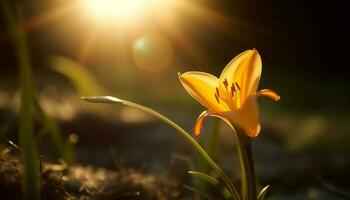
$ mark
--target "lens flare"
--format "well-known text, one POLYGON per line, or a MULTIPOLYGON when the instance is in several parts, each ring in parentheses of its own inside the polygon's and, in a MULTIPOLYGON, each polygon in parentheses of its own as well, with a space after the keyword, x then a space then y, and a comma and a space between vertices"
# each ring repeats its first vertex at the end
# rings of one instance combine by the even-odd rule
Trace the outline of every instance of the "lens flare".
POLYGON ((172 55, 172 48, 170 43, 167 38, 159 34, 151 33, 152 34, 147 34, 141 37, 134 42, 133 49, 133 53, 134 59, 138 67, 144 70, 151 72, 158 72, 163 70, 168 67, 171 61, 172 55))

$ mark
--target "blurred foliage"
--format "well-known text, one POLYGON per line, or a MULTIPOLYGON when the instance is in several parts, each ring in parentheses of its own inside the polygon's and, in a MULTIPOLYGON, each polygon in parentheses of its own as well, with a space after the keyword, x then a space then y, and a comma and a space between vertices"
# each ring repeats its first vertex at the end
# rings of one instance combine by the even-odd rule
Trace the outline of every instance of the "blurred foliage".
POLYGON ((37 100, 35 87, 33 81, 33 77, 31 69, 31 63, 25 34, 23 28, 20 24, 19 17, 12 12, 9 4, 4 0, 2 0, 2 5, 4 16, 11 36, 14 44, 19 67, 20 95, 19 124, 19 143, 22 163, 24 168, 24 176, 22 183, 23 195, 24 199, 40 199, 39 190, 40 190, 39 167, 38 168, 39 159, 37 151, 37 145, 34 136, 34 129, 33 125, 34 121, 33 115, 35 111, 37 112, 40 124, 44 127, 42 132, 48 133, 50 141, 57 153, 57 158, 61 158, 70 163, 73 159, 72 149, 69 143, 65 143, 59 131, 59 129, 55 121, 49 116, 45 112, 41 107, 37 100))
POLYGON ((20 71, 20 86, 21 92, 20 103, 19 126, 19 143, 21 150, 21 159, 24 169, 24 176, 22 181, 23 199, 28 199, 38 200, 40 199, 39 192, 39 171, 37 157, 36 146, 33 135, 33 124, 32 113, 31 113, 34 100, 34 93, 31 70, 27 45, 24 34, 10 9, 10 8, 7 2, 3 0, 2 5, 6 20, 14 42, 15 48, 19 63, 20 71))
POLYGON ((58 56, 53 56, 51 60, 52 69, 62 74, 68 78, 72 83, 77 91, 81 96, 98 95, 105 95, 106 91, 95 79, 86 68, 78 63, 70 59, 58 56))
MULTIPOLYGON (((189 171, 190 174, 195 177, 213 186, 220 191, 221 194, 224 199, 232 199, 232 195, 226 187, 222 186, 222 184, 215 178, 211 176, 206 174, 207 173, 203 173, 195 171, 189 171)), ((202 191, 203 194, 207 194, 207 192, 202 189, 198 188, 198 191, 202 191)), ((206 196, 211 196, 209 195, 208 195, 206 196)))
POLYGON ((73 144, 69 141, 65 142, 60 131, 59 127, 57 123, 53 118, 46 114, 46 113, 40 105, 36 99, 35 102, 34 107, 38 113, 38 117, 43 126, 41 133, 46 134, 48 135, 49 139, 49 141, 53 147, 53 153, 55 158, 61 158, 67 163, 71 163, 74 161, 73 148, 73 144))

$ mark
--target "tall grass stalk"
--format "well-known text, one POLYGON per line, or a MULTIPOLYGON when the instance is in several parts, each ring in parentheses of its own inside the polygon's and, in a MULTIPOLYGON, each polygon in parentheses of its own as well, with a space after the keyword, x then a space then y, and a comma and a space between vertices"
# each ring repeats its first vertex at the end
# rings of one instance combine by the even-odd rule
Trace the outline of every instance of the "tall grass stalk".
POLYGON ((21 159, 24 169, 24 174, 22 182, 23 199, 39 200, 40 198, 39 173, 36 148, 35 142, 33 136, 33 130, 32 107, 34 99, 33 84, 28 50, 25 36, 23 31, 17 22, 15 17, 6 1, 2 0, 2 5, 8 27, 13 40, 20 70, 20 99, 19 122, 19 143, 21 150, 21 159))

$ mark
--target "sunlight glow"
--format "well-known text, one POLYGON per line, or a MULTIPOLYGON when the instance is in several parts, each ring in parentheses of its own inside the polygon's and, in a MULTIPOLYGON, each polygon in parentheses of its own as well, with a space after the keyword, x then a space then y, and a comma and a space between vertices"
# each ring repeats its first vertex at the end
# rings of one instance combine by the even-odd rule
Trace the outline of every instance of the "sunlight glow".
POLYGON ((87 8, 91 13, 89 13, 98 16, 96 17, 119 18, 124 18, 134 17, 143 12, 145 5, 146 7, 147 0, 83 0, 84 3, 87 8))
MULTIPOLYGON (((198 26, 210 26, 225 33, 237 35, 237 31, 241 26, 250 28, 250 26, 234 18, 223 15, 219 12, 208 7, 207 3, 201 1, 189 0, 78 0, 80 10, 82 15, 82 19, 92 24, 91 28, 95 29, 92 34, 86 34, 87 39, 83 40, 81 47, 77 55, 79 61, 82 62, 89 56, 91 50, 95 48, 95 44, 103 40, 113 40, 113 43, 106 43, 109 47, 116 43, 118 50, 118 60, 123 60, 126 55, 122 53, 133 41, 132 51, 135 64, 142 69, 151 72, 159 72, 170 66, 173 48, 170 44, 175 44, 180 48, 196 62, 202 64, 210 63, 210 56, 194 42, 195 36, 189 34, 190 29, 184 24, 194 23, 198 26), (154 34, 148 35, 149 32, 161 34, 156 36, 154 34), (151 56, 155 51, 157 56, 151 56), (158 55, 164 53, 164 57, 158 55), (106 34, 102 37, 99 35, 106 34)), ((244 38, 244 34, 240 37, 244 38)))

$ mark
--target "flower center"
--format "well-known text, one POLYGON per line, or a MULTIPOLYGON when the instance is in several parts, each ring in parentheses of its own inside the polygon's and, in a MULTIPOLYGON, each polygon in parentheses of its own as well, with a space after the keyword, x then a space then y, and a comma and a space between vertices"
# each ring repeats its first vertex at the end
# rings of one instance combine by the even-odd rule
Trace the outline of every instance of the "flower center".
POLYGON ((225 87, 226 94, 225 95, 226 98, 221 97, 220 94, 219 89, 218 87, 214 88, 216 89, 216 91, 214 95, 216 99, 218 104, 220 104, 220 99, 222 100, 226 99, 228 100, 230 104, 234 105, 234 104, 238 98, 240 94, 241 89, 238 83, 237 82, 231 83, 231 85, 230 86, 226 78, 223 82, 223 83, 225 87))

